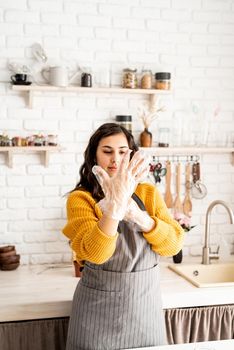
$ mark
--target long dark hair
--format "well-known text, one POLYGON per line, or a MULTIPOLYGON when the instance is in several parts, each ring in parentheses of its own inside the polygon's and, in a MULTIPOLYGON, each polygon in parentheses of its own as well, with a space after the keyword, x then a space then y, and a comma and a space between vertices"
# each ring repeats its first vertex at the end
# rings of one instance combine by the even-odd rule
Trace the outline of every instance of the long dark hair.
POLYGON ((84 190, 89 191, 96 200, 100 200, 104 195, 102 190, 95 176, 92 172, 92 168, 96 163, 96 153, 100 140, 106 137, 122 133, 126 136, 128 143, 129 148, 132 149, 131 158, 138 149, 138 148, 134 140, 133 136, 127 129, 122 126, 115 123, 105 123, 98 128, 93 134, 90 139, 86 149, 84 153, 84 162, 81 166, 79 171, 80 177, 79 181, 75 187, 71 192, 78 190, 84 190))

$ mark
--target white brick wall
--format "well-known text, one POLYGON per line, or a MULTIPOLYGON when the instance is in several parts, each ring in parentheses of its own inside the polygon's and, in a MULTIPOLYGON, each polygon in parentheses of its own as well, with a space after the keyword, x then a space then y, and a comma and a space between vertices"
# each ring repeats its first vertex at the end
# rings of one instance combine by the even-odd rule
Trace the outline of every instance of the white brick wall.
MULTIPOLYGON (((211 116, 218 105, 221 110, 217 120, 213 119, 212 125, 217 127, 218 133, 222 132, 234 136, 234 59, 234 0, 128 0, 91 0, 87 1, 43 0, 0 0, 0 134, 4 132, 11 136, 32 134, 37 132, 58 134, 60 143, 65 149, 62 153, 51 153, 49 168, 44 167, 38 154, 18 154, 14 156, 14 168, 8 168, 5 163, 5 156, 0 153, 0 244, 15 244, 24 264, 67 262, 71 259, 67 240, 60 232, 66 221, 65 195, 77 182, 83 152, 92 131, 104 122, 114 120, 114 115, 126 113, 133 115, 133 130, 137 140, 143 126, 137 118, 137 107, 145 100, 145 96, 78 94, 35 93, 33 110, 28 109, 23 93, 12 92, 9 82, 11 73, 7 68, 8 61, 35 65, 30 48, 33 43, 40 42, 48 55, 50 65, 54 62, 64 63, 74 71, 77 65, 91 67, 94 74, 107 67, 110 72, 112 85, 120 84, 122 69, 128 66, 136 67, 139 73, 144 65, 154 71, 171 71, 173 75, 173 94, 164 101, 171 108, 152 125, 151 130, 156 142, 158 127, 188 125, 187 133, 202 132, 204 125, 199 126, 191 112, 191 104, 197 104, 202 109, 202 120, 211 116)), ((193 220, 196 230, 187 234, 183 253, 190 255, 200 255, 204 236, 205 210, 213 199, 222 199, 234 206, 234 168, 231 164, 229 155, 204 155, 200 158, 202 179, 208 190, 208 195, 203 200, 193 200, 193 220)), ((219 206, 212 215, 211 243, 215 249, 222 234, 228 240, 230 251, 234 249, 234 226, 229 225, 226 213, 219 206)), ((181 181, 184 197, 184 166, 182 166, 183 174, 181 181)), ((175 179, 173 162, 173 191, 175 194, 175 179)), ((165 180, 158 187, 164 193, 165 180)))

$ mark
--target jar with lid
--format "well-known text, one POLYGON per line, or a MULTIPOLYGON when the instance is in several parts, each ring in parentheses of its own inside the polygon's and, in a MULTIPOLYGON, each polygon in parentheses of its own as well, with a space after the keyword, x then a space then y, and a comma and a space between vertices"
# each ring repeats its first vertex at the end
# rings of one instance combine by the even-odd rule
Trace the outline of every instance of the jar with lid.
POLYGON ((116 120, 117 124, 118 124, 124 127, 131 133, 132 133, 132 116, 130 115, 116 115, 116 120))
POLYGON ((56 135, 51 134, 47 135, 47 142, 48 146, 57 146, 57 135, 56 135))
POLYGON ((22 146, 22 138, 20 136, 16 136, 12 138, 12 146, 17 146, 18 147, 22 146))
POLYGON ((133 69, 127 68, 123 70, 123 76, 122 87, 125 88, 133 88, 131 89, 137 88, 138 84, 137 77, 137 69, 133 69))
POLYGON ((92 75, 90 73, 84 72, 83 72, 81 76, 81 87, 92 87, 92 75))
POLYGON ((157 89, 166 90, 170 90, 171 86, 171 73, 167 72, 159 72, 155 74, 155 88, 157 89))
POLYGON ((44 140, 45 140, 44 136, 39 134, 40 135, 35 135, 34 142, 34 146, 43 146, 44 140))
POLYGON ((141 88, 144 89, 151 89, 152 87, 152 74, 151 70, 150 70, 144 69, 146 70, 142 70, 141 81, 141 88))
POLYGON ((159 136, 158 147, 169 147, 170 139, 170 129, 165 127, 166 128, 159 128, 159 136))

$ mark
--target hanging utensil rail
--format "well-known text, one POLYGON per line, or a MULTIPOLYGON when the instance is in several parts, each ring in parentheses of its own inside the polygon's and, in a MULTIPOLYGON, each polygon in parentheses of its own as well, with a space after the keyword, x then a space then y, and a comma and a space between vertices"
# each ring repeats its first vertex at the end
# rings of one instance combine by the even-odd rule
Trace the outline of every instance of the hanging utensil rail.
POLYGON ((198 155, 174 155, 176 154, 170 155, 153 155, 152 153, 152 158, 154 162, 164 161, 179 162, 197 162, 200 160, 200 156, 198 155))

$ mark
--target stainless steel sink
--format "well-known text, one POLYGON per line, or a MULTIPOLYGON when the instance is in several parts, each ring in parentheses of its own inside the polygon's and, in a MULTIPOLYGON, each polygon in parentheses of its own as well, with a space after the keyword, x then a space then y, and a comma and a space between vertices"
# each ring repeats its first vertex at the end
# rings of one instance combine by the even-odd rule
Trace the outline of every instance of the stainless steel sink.
POLYGON ((211 264, 206 265, 202 264, 169 264, 168 267, 170 269, 187 280, 188 281, 197 287, 202 288, 211 287, 215 287, 234 286, 234 261, 229 263, 211 264))

